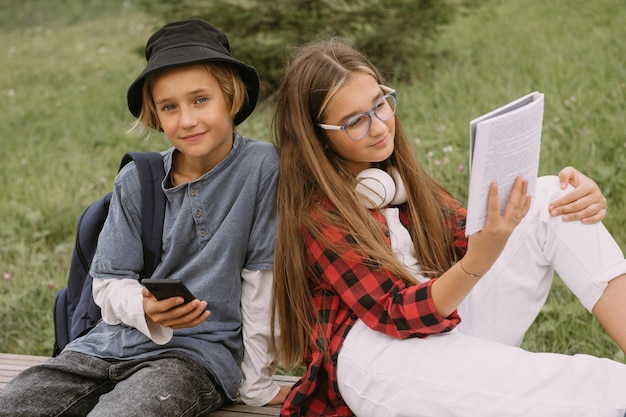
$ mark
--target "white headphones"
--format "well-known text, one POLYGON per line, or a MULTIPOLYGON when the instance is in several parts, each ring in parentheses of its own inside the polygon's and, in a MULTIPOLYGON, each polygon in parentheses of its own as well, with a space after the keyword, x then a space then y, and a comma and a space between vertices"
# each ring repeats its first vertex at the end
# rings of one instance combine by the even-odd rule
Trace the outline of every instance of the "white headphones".
POLYGON ((391 166, 391 175, 381 169, 373 168, 369 168, 362 171, 356 176, 357 182, 355 189, 360 198, 362 203, 366 208, 371 209, 382 208, 388 205, 396 205, 401 204, 407 201, 407 195, 405 187, 397 169, 391 166))

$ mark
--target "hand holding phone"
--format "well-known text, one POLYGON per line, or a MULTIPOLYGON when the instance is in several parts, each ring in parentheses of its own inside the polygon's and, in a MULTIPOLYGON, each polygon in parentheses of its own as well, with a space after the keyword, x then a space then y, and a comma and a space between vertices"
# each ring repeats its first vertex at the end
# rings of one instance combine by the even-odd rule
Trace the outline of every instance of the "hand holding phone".
POLYGON ((152 307, 148 308, 149 305, 153 305, 153 301, 147 301, 145 293, 144 295, 144 311, 146 315, 146 320, 174 329, 194 327, 207 319, 210 313, 207 304, 203 301, 199 304, 191 311, 181 312, 179 307, 192 301, 197 298, 190 291, 180 280, 172 279, 144 279, 141 283, 158 301, 174 297, 182 297, 185 302, 181 305, 175 306, 175 308, 165 311, 152 307), (204 310, 198 310, 199 305, 204 305, 204 310))
POLYGON ((183 298, 185 304, 192 301, 197 298, 191 292, 182 281, 175 279, 143 279, 142 283, 157 300, 163 300, 169 298, 178 296, 183 298))

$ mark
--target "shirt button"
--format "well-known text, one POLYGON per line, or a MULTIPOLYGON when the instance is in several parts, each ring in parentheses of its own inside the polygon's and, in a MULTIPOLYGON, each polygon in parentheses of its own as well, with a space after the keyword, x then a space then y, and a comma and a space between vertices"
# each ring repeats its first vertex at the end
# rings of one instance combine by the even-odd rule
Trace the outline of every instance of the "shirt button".
POLYGON ((192 189, 190 192, 191 196, 195 196, 197 195, 197 191, 196 189, 192 189))
POLYGON ((199 233, 201 237, 204 237, 206 234, 206 232, 203 228, 199 233))
POLYGON ((385 236, 388 237, 390 236, 390 232, 389 230, 385 230, 384 233, 385 236))
POLYGON ((202 216, 202 212, 200 210, 196 210, 195 215, 196 218, 200 218, 202 216))
POLYGON ((350 317, 352 320, 357 320, 358 318, 359 317, 355 314, 351 314, 350 317))

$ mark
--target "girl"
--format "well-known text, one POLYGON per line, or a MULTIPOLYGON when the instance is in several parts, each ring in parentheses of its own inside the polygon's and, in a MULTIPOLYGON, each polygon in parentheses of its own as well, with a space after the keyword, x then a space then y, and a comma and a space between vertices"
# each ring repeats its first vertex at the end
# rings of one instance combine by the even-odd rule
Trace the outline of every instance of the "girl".
POLYGON ((164 226, 162 259, 152 277, 180 279, 198 298, 185 305, 181 296, 158 301, 138 282, 138 271, 142 270, 140 188, 136 167, 132 163, 118 174, 108 217, 101 234, 91 273, 94 278, 94 299, 102 310, 103 321, 83 337, 75 340, 57 357, 38 367, 27 370, 0 392, 0 416, 201 416, 236 398, 243 371, 246 377, 240 388, 241 398, 256 405, 282 401, 281 393, 271 377, 273 363, 268 353, 269 317, 265 300, 270 295, 276 220, 277 155, 273 146, 242 137, 234 130, 254 109, 260 87, 256 70, 232 57, 227 38, 221 31, 206 22, 197 19, 167 24, 149 39, 146 46, 147 66, 128 89, 128 107, 138 119, 137 126, 164 132, 172 147, 161 154, 167 175, 162 185, 167 201, 164 226), (254 348, 244 350, 241 332, 243 323, 245 339, 254 348))
MULTIPOLYGON (((625 349, 626 315, 623 301, 626 263, 619 248, 603 226, 564 221, 549 214, 549 206, 559 214, 580 209, 572 194, 564 196, 557 177, 541 178, 532 202, 526 195, 527 182, 519 177, 501 216, 495 183, 491 185, 486 228, 465 239, 465 209, 423 171, 396 116, 396 91, 388 87, 378 71, 362 54, 338 39, 304 46, 288 68, 278 96, 275 125, 280 152, 279 225, 275 262, 274 313, 282 331, 278 357, 287 365, 306 365, 306 373, 288 395, 281 413, 285 416, 536 416, 624 416, 626 405, 626 365, 583 355, 572 356, 526 352, 516 346, 547 297, 554 268, 625 349), (371 182, 386 185, 378 194, 371 182)), ((577 191, 596 188, 584 179, 577 191)), ((575 177, 579 174, 568 168, 561 177, 575 177)))

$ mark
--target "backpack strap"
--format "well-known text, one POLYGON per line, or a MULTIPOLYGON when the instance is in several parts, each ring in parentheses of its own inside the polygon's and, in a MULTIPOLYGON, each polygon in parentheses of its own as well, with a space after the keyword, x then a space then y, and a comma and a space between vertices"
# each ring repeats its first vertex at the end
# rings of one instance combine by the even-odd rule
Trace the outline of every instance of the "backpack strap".
POLYGON ((135 161, 138 170, 141 187, 142 201, 142 240, 144 259, 144 265, 140 273, 140 279, 150 277, 156 268, 160 261, 162 246, 163 225, 165 214, 166 199, 162 189, 162 182, 165 176, 162 155, 157 152, 129 152, 124 155, 120 165, 120 170, 131 161, 135 161))

